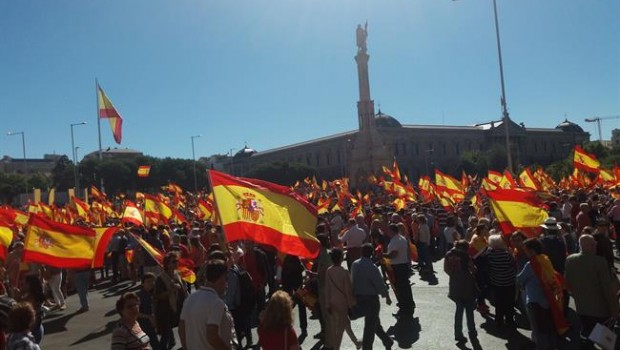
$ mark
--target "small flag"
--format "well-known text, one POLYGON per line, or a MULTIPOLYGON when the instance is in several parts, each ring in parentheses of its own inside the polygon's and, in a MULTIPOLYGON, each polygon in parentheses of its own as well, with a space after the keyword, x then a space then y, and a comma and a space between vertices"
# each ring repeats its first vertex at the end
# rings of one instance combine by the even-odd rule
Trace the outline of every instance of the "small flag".
POLYGON ((145 178, 149 176, 151 166, 147 165, 143 166, 139 166, 137 172, 138 177, 140 177, 145 178))
POLYGON ((595 155, 587 153, 578 145, 576 145, 574 151, 574 167, 588 172, 597 173, 599 172, 600 164, 595 155))

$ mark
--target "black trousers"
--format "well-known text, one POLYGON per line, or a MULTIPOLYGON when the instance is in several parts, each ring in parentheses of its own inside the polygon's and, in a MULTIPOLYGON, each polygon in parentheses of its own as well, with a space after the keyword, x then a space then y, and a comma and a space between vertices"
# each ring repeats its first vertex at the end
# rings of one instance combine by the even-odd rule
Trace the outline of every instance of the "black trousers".
POLYGON ((496 314, 495 321, 499 323, 508 322, 513 322, 515 299, 515 293, 516 289, 514 284, 510 286, 492 286, 495 298, 495 310, 496 314))
POLYGON ((405 315, 409 315, 413 314, 414 309, 415 305, 413 298, 412 291, 410 284, 410 267, 408 263, 403 264, 396 264, 392 266, 394 272, 395 282, 395 293, 398 301, 399 313, 405 315))

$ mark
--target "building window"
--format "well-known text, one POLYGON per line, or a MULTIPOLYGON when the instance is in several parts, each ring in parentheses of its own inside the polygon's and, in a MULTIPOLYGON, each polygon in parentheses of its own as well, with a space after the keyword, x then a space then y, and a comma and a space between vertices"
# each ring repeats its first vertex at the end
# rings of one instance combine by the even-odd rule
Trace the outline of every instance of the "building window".
POLYGON ((442 147, 443 155, 446 155, 447 153, 447 148, 446 144, 442 144, 442 147))
POLYGON ((331 152, 328 152, 326 155, 326 162, 327 164, 325 165, 330 166, 331 164, 331 152))
POLYGON ((316 166, 319 167, 320 165, 320 155, 318 152, 316 155, 316 166))
POLYGON ((395 156, 399 155, 399 150, 398 143, 395 142, 394 145, 394 155, 397 155, 395 156))
POLYGON ((459 143, 456 143, 455 146, 455 151, 456 155, 460 155, 460 147, 459 143))
POLYGON ((543 142, 543 152, 547 152, 547 142, 543 142))
POLYGON ((337 163, 338 165, 342 164, 341 155, 341 151, 339 150, 337 150, 337 163))
POLYGON ((306 163, 309 167, 311 164, 311 155, 309 154, 307 155, 306 156, 306 163))
POLYGON ((415 144, 413 144, 415 155, 419 155, 419 146, 416 142, 415 144))
POLYGON ((402 149, 403 155, 407 155, 407 144, 405 143, 402 144, 402 149))
POLYGON ((538 152, 538 146, 537 142, 534 142, 533 144, 534 148, 534 152, 538 152))

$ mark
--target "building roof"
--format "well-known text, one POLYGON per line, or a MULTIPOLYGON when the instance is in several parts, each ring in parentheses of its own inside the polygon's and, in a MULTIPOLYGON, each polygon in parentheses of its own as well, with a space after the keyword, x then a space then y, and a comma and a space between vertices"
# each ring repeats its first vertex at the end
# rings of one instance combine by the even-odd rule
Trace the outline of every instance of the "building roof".
POLYGON ((565 120, 561 123, 556 126, 556 129, 559 129, 565 132, 575 132, 580 133, 585 131, 577 124, 572 122, 565 118, 565 120))
POLYGON ((379 110, 375 117, 375 123, 376 127, 383 128, 398 128, 402 127, 401 123, 395 118, 387 114, 382 113, 380 109, 379 110))
POLYGON ((312 145, 312 144, 340 138, 347 136, 354 135, 359 131, 357 130, 349 131, 328 136, 314 139, 281 147, 275 148, 260 152, 256 152, 253 156, 257 156, 285 150, 303 146, 312 145))

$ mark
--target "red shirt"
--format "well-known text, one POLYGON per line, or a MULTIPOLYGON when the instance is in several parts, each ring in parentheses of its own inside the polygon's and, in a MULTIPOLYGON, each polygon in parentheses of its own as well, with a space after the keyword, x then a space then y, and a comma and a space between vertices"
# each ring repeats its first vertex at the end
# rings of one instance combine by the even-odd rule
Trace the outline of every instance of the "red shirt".
POLYGON ((271 330, 267 331, 263 329, 262 325, 259 325, 258 329, 259 343, 263 350, 287 350, 293 345, 298 345, 298 341, 296 333, 292 326, 290 326, 285 330, 280 329, 276 330, 271 330))

